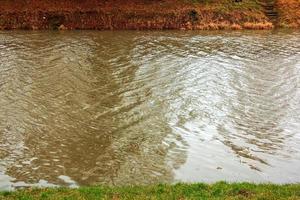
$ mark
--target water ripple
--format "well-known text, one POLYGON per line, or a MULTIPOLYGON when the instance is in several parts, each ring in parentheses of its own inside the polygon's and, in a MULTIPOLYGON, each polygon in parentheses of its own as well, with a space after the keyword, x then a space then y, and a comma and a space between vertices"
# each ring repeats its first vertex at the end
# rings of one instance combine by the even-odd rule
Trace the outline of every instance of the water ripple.
POLYGON ((215 181, 220 180, 292 182, 299 182, 300 148, 300 138, 298 130, 300 129, 300 81, 300 33, 296 31, 287 33, 283 31, 239 32, 103 32, 82 31, 84 32, 0 32, 0 188, 36 185, 61 185, 70 186, 100 183, 113 184, 138 184, 181 181, 215 181))

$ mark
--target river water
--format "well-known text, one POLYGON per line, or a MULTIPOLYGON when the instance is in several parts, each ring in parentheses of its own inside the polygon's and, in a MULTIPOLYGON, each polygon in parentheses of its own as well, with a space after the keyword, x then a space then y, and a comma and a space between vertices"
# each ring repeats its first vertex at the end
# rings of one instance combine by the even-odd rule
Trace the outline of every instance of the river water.
POLYGON ((130 184, 148 184, 162 182, 172 183, 181 181, 190 182, 238 181, 291 183, 300 181, 300 31, 188 32, 173 31, 157 32, 135 32, 131 31, 117 32, 74 31, 66 32, 17 32, 0 32, 0 189, 4 190, 29 186, 49 186, 60 185, 74 187, 82 185, 105 184, 115 185, 130 184))

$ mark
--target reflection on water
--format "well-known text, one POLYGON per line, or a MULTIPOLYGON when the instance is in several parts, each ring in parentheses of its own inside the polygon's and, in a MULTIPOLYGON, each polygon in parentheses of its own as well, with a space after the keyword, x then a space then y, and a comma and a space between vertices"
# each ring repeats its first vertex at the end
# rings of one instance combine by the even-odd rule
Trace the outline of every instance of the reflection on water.
POLYGON ((8 189, 12 187, 36 185, 41 186, 64 185, 72 187, 102 183, 109 184, 144 184, 162 182, 187 181, 215 181, 219 180, 294 182, 300 181, 300 116, 300 87, 300 32, 207 32, 100 32, 82 31, 75 32, 0 32, 0 189, 8 189))

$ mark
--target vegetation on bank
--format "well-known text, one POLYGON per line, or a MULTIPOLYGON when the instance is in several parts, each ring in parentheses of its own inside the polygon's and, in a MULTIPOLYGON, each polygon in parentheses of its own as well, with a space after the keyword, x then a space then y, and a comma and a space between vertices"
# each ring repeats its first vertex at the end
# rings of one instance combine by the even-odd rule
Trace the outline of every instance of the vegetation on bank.
MULTIPOLYGON (((269 18, 265 15, 262 3, 267 0, 91 0, 87 1, 69 0, 47 0, 41 1, 29 0, 25 1, 21 0, 1 0, 0 9, 0 29, 84 29, 111 30, 133 29, 133 30, 156 29, 210 30, 227 29, 269 29, 274 27, 269 18)), ((294 1, 298 2, 300 0, 283 0, 286 1, 294 1)))
POLYGON ((278 23, 280 27, 291 28, 300 28, 300 0, 277 0, 276 5, 277 9, 278 7, 279 15, 278 23))
POLYGON ((91 0, 87 1, 69 0, 45 0, 41 1, 31 0, 1 0, 0 7, 0 30, 23 29, 85 29, 108 30, 145 30, 154 29, 158 30, 165 29, 198 30, 239 29, 271 29, 276 26, 279 27, 300 28, 300 0, 91 0), (277 15, 271 19, 268 15, 266 8, 268 4, 274 6, 274 12, 277 15))
POLYGON ((233 183, 231 184, 223 182, 219 182, 214 184, 205 184, 201 183, 193 184, 185 184, 181 183, 173 185, 162 184, 151 186, 131 186, 115 187, 101 186, 83 187, 78 189, 56 188, 18 190, 14 192, 4 192, 0 193, 0 199, 21 199, 25 200, 34 199, 107 199, 112 199, 116 200, 121 199, 142 199, 140 200, 149 199, 179 199, 177 200, 190 199, 255 199, 273 200, 282 199, 294 199, 292 200, 300 199, 300 184, 277 185, 273 184, 262 184, 240 183, 233 183))

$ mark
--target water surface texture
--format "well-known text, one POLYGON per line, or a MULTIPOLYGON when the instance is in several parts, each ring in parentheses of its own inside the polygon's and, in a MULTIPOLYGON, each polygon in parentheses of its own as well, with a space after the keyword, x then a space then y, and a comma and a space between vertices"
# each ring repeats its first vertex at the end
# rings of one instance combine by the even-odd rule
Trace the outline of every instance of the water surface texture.
POLYGON ((180 32, 176 31, 156 32, 95 32, 91 31, 65 32, 0 32, 0 190, 26 186, 46 186, 61 185, 74 187, 82 185, 103 184, 145 184, 161 182, 173 183, 179 181, 193 182, 198 181, 212 182, 221 180, 287 183, 300 181, 300 32, 291 31, 229 32, 180 32))

